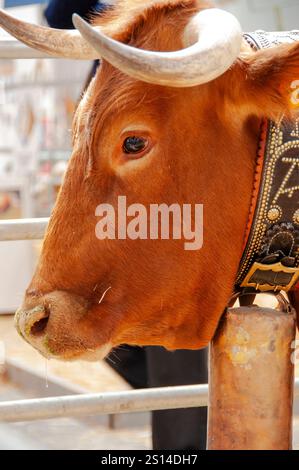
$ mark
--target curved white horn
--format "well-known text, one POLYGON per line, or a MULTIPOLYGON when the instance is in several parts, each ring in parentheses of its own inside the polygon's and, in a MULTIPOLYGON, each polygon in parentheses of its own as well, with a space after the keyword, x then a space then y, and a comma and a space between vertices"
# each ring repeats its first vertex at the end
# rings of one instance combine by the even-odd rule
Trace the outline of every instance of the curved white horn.
POLYGON ((25 44, 32 48, 56 57, 60 57, 74 59, 84 59, 91 60, 96 59, 100 56, 81 35, 78 31, 70 30, 62 30, 36 25, 19 20, 6 13, 4 10, 0 9, 0 26, 10 34, 25 44))
POLYGON ((206 83, 222 75, 233 63, 239 55, 242 41, 242 36, 240 24, 234 16, 229 13, 219 9, 207 9, 196 14, 187 25, 184 32, 184 40, 187 48, 173 52, 157 52, 138 49, 116 41, 104 35, 99 29, 95 30, 77 14, 73 15, 73 23, 87 41, 91 44, 101 57, 126 74, 146 82, 174 87, 189 87, 206 83))

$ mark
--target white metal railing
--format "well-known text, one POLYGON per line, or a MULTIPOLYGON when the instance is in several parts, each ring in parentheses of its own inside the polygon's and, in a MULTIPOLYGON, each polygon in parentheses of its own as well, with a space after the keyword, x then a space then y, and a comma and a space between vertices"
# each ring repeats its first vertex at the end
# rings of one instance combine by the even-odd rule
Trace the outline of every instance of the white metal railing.
MULTIPOLYGON (((0 403, 0 421, 13 422, 29 421, 43 419, 47 419, 63 417, 77 417, 91 415, 128 413, 135 412, 184 408, 201 407, 208 405, 208 385, 203 385, 177 386, 150 389, 93 394, 65 396, 4 402, 0 403)), ((299 379, 295 380, 295 397, 299 397, 299 379)))
POLYGON ((49 218, 34 218, 32 219, 18 219, 6 220, 0 221, 0 241, 32 240, 37 239, 42 239, 44 235, 48 222, 49 218))
POLYGON ((53 56, 48 55, 44 52, 41 52, 31 48, 23 44, 17 40, 13 38, 4 36, 0 37, 0 59, 25 59, 48 58, 53 58, 53 56))
POLYGON ((208 402, 208 385, 193 385, 187 386, 168 387, 139 390, 91 394, 64 396, 37 399, 19 400, 0 403, 0 421, 7 421, 12 422, 63 417, 77 417, 98 414, 114 414, 158 410, 166 409, 198 407, 207 406, 208 402))

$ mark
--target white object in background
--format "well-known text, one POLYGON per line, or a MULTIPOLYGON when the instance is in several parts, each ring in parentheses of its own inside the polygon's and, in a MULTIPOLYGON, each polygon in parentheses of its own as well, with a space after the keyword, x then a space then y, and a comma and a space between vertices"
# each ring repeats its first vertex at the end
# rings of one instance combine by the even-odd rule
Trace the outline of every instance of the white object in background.
MULTIPOLYGON (((0 314, 5 313, 12 313, 17 309, 21 302, 26 288, 27 288, 33 273, 33 250, 31 241, 17 241, 13 242, 0 242, 0 314)), ((21 212, 22 217, 27 217, 31 214, 29 189, 26 179, 20 178, 13 178, 9 180, 0 181, 0 191, 9 193, 17 192, 20 194, 21 212)))

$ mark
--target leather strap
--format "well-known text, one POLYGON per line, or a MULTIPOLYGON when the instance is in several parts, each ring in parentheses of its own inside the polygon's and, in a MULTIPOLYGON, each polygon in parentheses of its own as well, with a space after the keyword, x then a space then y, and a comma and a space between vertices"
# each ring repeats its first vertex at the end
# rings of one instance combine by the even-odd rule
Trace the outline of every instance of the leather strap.
MULTIPOLYGON (((299 280, 299 118, 291 123, 282 117, 281 122, 277 123, 270 121, 263 122, 258 152, 253 199, 246 237, 244 250, 236 282, 236 289, 249 288, 259 291, 287 291, 295 287, 299 280)), ((254 33, 248 33, 243 36, 253 48, 258 49, 276 46, 285 43, 291 43, 299 40, 299 31, 275 33, 266 33, 262 31, 254 33)))

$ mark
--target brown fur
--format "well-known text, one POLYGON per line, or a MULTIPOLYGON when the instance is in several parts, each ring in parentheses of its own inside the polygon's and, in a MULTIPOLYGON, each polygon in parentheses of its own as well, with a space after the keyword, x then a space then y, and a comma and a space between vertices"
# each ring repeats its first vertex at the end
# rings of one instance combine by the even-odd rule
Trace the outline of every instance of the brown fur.
MULTIPOLYGON (((278 117, 288 106, 287 87, 299 74, 299 45, 289 45, 245 55, 222 77, 207 85, 186 89, 178 89, 146 84, 127 77, 104 61, 78 109, 74 123, 74 150, 63 185, 51 218, 38 267, 24 301, 25 309, 41 304, 47 305, 50 315, 45 333, 48 352, 64 358, 77 357, 87 350, 94 350, 106 343, 116 346, 122 343, 142 345, 162 345, 169 349, 205 347, 211 339, 232 291, 240 260, 252 189, 260 121, 261 117, 278 117), (117 195, 126 195, 129 203, 200 203, 204 204, 204 244, 201 250, 194 252, 183 251, 182 241, 116 240, 99 241, 95 236, 95 208, 102 202, 115 203, 117 195), (121 154, 122 141, 120 137, 123 128, 137 123, 145 127, 155 145, 150 158, 131 169, 121 154), (99 299, 110 285, 110 290, 99 306, 99 299)), ((145 49, 170 51, 182 48, 181 34, 191 15, 208 3, 190 0, 162 2, 126 0, 119 2, 118 8, 96 22, 101 24, 108 35, 145 49)))

